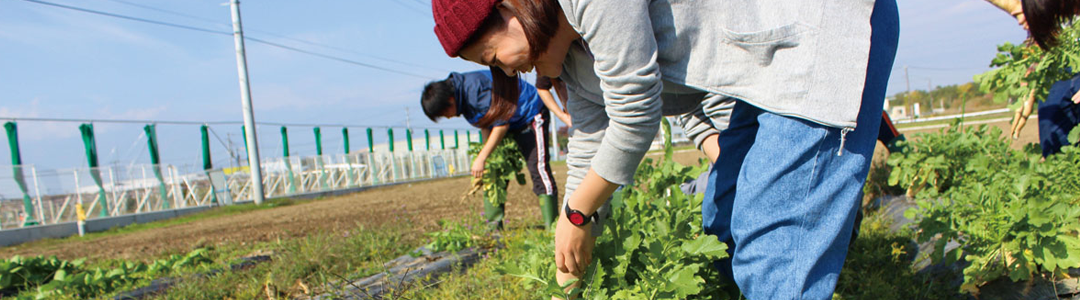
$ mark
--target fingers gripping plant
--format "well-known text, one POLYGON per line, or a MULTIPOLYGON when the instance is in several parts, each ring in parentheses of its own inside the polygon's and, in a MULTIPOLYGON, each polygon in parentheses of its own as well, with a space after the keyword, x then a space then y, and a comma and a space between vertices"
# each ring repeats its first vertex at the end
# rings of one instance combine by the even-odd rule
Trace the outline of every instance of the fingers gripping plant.
POLYGON ((604 235, 598 238, 594 250, 595 259, 590 269, 583 277, 583 287, 567 292, 563 291, 572 281, 560 286, 555 279, 555 265, 551 259, 554 248, 553 239, 543 243, 526 244, 527 252, 523 259, 503 263, 500 270, 506 274, 528 279, 529 284, 535 284, 547 294, 565 299, 574 294, 581 294, 583 299, 728 299, 721 290, 724 280, 719 271, 712 267, 713 261, 727 257, 727 246, 714 236, 703 234, 701 208, 703 197, 699 195, 684 195, 678 185, 692 178, 706 169, 704 163, 697 167, 682 166, 671 160, 672 152, 668 143, 664 159, 658 162, 647 159, 638 167, 633 184, 616 192, 611 199, 612 215, 606 226, 604 235))
MULTIPOLYGON (((503 140, 489 156, 485 162, 485 170, 479 182, 482 185, 484 198, 492 204, 497 206, 505 203, 507 195, 507 188, 511 180, 516 180, 518 184, 525 185, 525 177, 521 170, 524 165, 524 159, 521 153, 518 151, 516 143, 511 139, 508 138, 503 140)), ((470 143, 469 154, 473 156, 477 156, 484 145, 480 143, 470 143)), ((474 185, 478 184, 474 179, 474 185)))
POLYGON ((983 91, 993 93, 995 102, 1001 103, 1010 98, 1021 99, 1011 107, 1017 110, 1013 123, 1012 134, 1015 139, 1027 118, 1037 106, 1036 99, 1044 99, 1048 96, 1049 90, 1054 83, 1072 77, 1073 73, 1080 72, 1080 22, 1074 22, 1059 33, 1059 44, 1046 52, 1036 45, 1016 45, 1006 43, 998 47, 999 54, 992 60, 990 66, 998 68, 974 77, 983 91))

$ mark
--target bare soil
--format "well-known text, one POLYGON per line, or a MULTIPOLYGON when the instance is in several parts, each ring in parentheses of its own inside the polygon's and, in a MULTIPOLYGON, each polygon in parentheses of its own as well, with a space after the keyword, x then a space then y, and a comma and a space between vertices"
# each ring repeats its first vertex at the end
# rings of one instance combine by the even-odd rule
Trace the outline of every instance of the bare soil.
MULTIPOLYGON (((198 220, 187 223, 86 240, 75 240, 47 243, 34 243, 0 248, 0 258, 16 255, 55 255, 63 259, 90 258, 143 259, 171 253, 185 252, 198 247, 237 243, 247 244, 293 238, 315 233, 355 230, 359 225, 371 228, 394 222, 408 222, 408 228, 418 233, 440 230, 437 222, 441 219, 456 219, 483 211, 481 197, 477 195, 462 199, 469 186, 469 178, 460 177, 377 188, 353 194, 298 203, 292 205, 198 220)), ((539 204, 528 185, 511 184, 506 209, 506 227, 541 225, 539 204)), ((565 165, 553 167, 560 189, 565 178, 565 165)))

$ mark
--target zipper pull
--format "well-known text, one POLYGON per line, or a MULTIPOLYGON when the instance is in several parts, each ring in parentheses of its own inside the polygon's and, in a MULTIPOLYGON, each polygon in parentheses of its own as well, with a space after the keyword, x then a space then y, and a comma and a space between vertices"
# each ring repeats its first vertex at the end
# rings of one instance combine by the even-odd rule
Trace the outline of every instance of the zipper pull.
POLYGON ((840 136, 840 145, 837 154, 837 156, 842 156, 843 152, 844 145, 846 141, 846 134, 853 130, 852 128, 848 128, 846 127, 841 129, 840 136))

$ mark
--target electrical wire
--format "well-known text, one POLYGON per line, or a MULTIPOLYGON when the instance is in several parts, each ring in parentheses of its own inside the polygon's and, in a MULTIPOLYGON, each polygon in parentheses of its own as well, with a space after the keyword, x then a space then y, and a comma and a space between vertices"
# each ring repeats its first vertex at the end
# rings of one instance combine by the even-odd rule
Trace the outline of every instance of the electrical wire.
POLYGON ((430 76, 421 75, 409 72, 401 71, 365 63, 343 58, 297 48, 252 37, 247 37, 244 39, 270 46, 298 52, 320 57, 341 62, 357 65, 393 73, 415 77, 428 80, 435 79, 430 76))
MULTIPOLYGON (((100 11, 43 1, 37 0, 21 0, 23 1, 45 5, 99 15, 158 25, 220 35, 232 36, 233 33, 202 28, 178 24, 135 17, 100 11)), ((405 72, 339 57, 275 43, 252 37, 244 37, 247 40, 279 48, 342 62, 397 74, 427 79, 434 79, 434 78, 409 72, 405 72)))
POLYGON ((424 12, 424 11, 412 6, 407 5, 406 3, 399 0, 389 0, 389 1, 399 5, 409 10, 417 13, 423 16, 430 16, 429 12, 424 12))
POLYGON ((910 69, 929 71, 957 71, 980 70, 985 70, 989 68, 981 67, 930 67, 910 66, 906 66, 910 69))
POLYGON ((430 4, 429 3, 425 3, 421 0, 412 0, 415 2, 419 4, 424 7, 429 7, 430 4))
MULTIPOLYGON (((249 27, 244 30, 250 33, 257 33, 304 44, 363 56, 387 62, 399 64, 414 67, 445 72, 451 72, 448 70, 442 69, 378 56, 360 52, 351 49, 295 38, 280 34, 249 27)), ((231 28, 231 25, 220 23, 216 20, 211 19, 184 13, 131 2, 122 0, 107 0, 114 2, 168 14, 175 15, 216 25, 223 28, 231 28)))
POLYGON ((94 14, 118 18, 164 26, 197 31, 207 33, 223 35, 232 35, 231 32, 218 31, 207 29, 190 26, 147 19, 135 17, 100 11, 65 5, 61 4, 37 0, 21 0, 28 2, 61 8, 94 14))
MULTIPOLYGON (((116 123, 139 124, 158 124, 181 125, 244 125, 243 121, 212 121, 208 122, 192 121, 160 120, 115 119, 78 119, 70 118, 14 117, 0 116, 0 120, 43 122, 62 122, 85 123, 116 123)), ((282 126, 305 127, 338 127, 361 128, 365 127, 379 129, 392 128, 396 126, 361 124, 345 124, 341 123, 333 124, 299 123, 271 122, 256 122, 256 126, 282 126)), ((450 127, 413 127, 423 129, 474 129, 476 128, 450 127)))

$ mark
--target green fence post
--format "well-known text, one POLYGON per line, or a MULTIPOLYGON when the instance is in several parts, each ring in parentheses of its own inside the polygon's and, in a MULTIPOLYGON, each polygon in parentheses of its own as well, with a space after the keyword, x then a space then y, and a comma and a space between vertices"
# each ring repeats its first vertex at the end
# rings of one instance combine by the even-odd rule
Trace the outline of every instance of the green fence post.
POLYGON ((389 151, 391 152, 390 156, 391 162, 391 172, 394 180, 397 180, 399 177, 399 175, 397 163, 393 153, 395 149, 395 144, 393 132, 392 128, 388 128, 388 143, 389 151))
POLYGON ((346 186, 351 186, 355 182, 353 178, 352 169, 352 163, 351 159, 349 155, 350 149, 350 143, 348 129, 347 127, 343 127, 342 130, 343 140, 344 156, 344 160, 346 165, 346 169, 345 173, 347 182, 346 181, 346 186))
POLYGON ((321 131, 320 127, 313 127, 313 132, 315 136, 317 155, 322 157, 323 153, 322 148, 321 131))
POLYGON ((246 137, 246 126, 243 125, 241 126, 242 134, 241 136, 244 141, 245 151, 244 150, 245 158, 248 151, 248 143, 246 137))
POLYGON ((392 128, 389 128, 387 129, 388 133, 388 142, 389 150, 390 152, 394 152, 394 148, 395 144, 394 141, 394 137, 392 128))
POLYGON ((460 149, 459 139, 458 130, 454 130, 454 144, 455 144, 454 148, 456 149, 460 149))
POLYGON ((481 131, 479 132, 478 133, 478 140, 480 144, 482 144, 484 143, 484 139, 482 133, 482 131, 481 131))
POLYGON ((413 147, 412 130, 407 128, 406 130, 407 148, 409 152, 411 152, 415 149, 413 147))
POLYGON ((425 138, 426 150, 430 151, 431 150, 431 146, 430 133, 428 129, 425 129, 424 132, 425 138))
POLYGON ((313 127, 313 132, 315 136, 316 144, 316 151, 317 155, 316 162, 316 166, 320 173, 319 180, 324 190, 329 188, 327 179, 326 177, 324 163, 322 155, 323 155, 322 146, 321 131, 320 127, 313 127))
POLYGON ((446 149, 446 145, 445 141, 444 134, 443 130, 439 130, 439 135, 441 147, 442 151, 446 149))
POLYGON ((347 127, 342 129, 343 139, 343 145, 345 155, 349 154, 350 150, 350 144, 348 128, 347 127))
POLYGON ((39 225, 35 218, 35 212, 32 201, 29 195, 27 186, 25 180, 21 158, 21 154, 17 134, 17 126, 15 122, 6 122, 4 125, 8 139, 10 149, 14 180, 18 186, 23 196, 25 217, 22 226, 39 225))
POLYGON ((371 128, 367 128, 366 130, 368 143, 369 147, 369 153, 373 153, 374 152, 373 143, 373 132, 371 128))
MULTIPOLYGON (((202 125, 200 128, 201 136, 202 150, 203 170, 210 179, 210 171, 213 167, 211 156, 210 148, 209 131, 207 125, 202 125)), ((211 196, 211 205, 216 205, 219 203, 216 194, 216 190, 212 183, 210 184, 211 196)))
POLYGON ((282 136, 283 158, 283 164, 286 171, 286 175, 288 178, 288 184, 287 191, 290 195, 296 192, 296 182, 294 174, 291 165, 288 137, 287 130, 286 126, 282 126, 280 131, 282 136))
POLYGON ((144 131, 147 137, 147 143, 153 172, 159 183, 159 196, 162 202, 162 209, 168 209, 170 206, 168 199, 167 190, 163 178, 161 170, 159 151, 159 148, 156 136, 156 126, 153 124, 144 125, 144 131))
POLYGON ((83 123, 79 127, 83 141, 91 176, 98 188, 98 205, 101 206, 99 216, 104 217, 108 216, 109 207, 106 198, 106 194, 103 187, 98 162, 98 158, 96 148, 96 142, 92 124, 83 123))
POLYGON ((471 144, 471 131, 466 130, 466 138, 467 144, 471 144))

